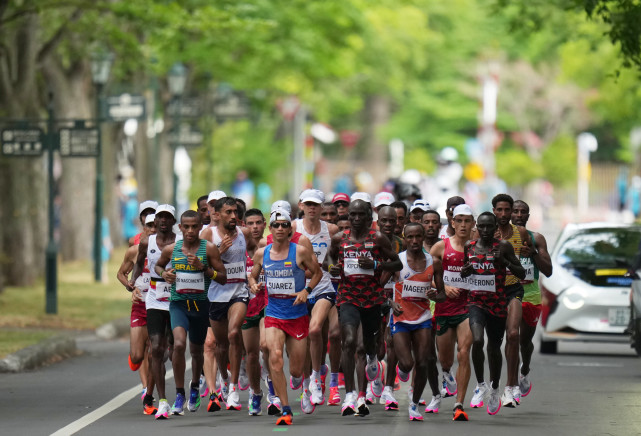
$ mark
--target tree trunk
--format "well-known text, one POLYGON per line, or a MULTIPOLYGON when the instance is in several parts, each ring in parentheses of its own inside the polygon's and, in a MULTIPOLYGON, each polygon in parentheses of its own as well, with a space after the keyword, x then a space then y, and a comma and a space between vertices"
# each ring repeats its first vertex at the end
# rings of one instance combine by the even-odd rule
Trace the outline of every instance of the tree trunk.
POLYGON ((369 190, 374 191, 378 191, 387 178, 388 157, 388 153, 386 145, 380 137, 380 128, 384 126, 390 119, 391 108, 389 99, 383 96, 377 95, 368 95, 365 101, 365 105, 363 109, 363 155, 366 156, 363 169, 369 172, 374 180, 374 185, 369 190))

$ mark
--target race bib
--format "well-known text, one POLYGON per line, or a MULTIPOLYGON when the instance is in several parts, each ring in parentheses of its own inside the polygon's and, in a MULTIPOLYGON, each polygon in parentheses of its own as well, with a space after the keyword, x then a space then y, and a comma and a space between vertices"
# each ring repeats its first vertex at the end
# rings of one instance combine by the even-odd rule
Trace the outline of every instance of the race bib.
POLYGON ((534 281, 534 271, 535 267, 531 260, 531 258, 521 258, 520 261, 526 272, 525 278, 521 281, 525 283, 530 283, 534 281))
POLYGON ((246 281, 245 261, 239 261, 241 262, 236 262, 225 264, 226 273, 227 277, 227 284, 232 283, 238 283, 246 281))
POLYGON ((189 273, 185 272, 177 272, 176 279, 176 292, 180 294, 201 294, 205 292, 205 282, 204 273, 202 272, 189 273))
POLYGON ((459 272, 455 271, 451 271, 443 270, 443 281, 445 285, 457 288, 464 289, 470 289, 469 286, 468 278, 462 278, 459 272))
POLYGON ((470 288, 469 288, 471 292, 496 292, 496 283, 494 275, 480 275, 476 274, 467 278, 470 288))
POLYGON ((431 283, 415 281, 405 280, 402 285, 402 292, 401 297, 405 300, 428 300, 427 293, 431 287, 431 283))
POLYGON ((344 261, 344 272, 345 276, 359 275, 363 275, 374 276, 374 269, 362 269, 359 265, 358 259, 354 258, 345 258, 344 261))
POLYGON ((139 276, 134 285, 144 293, 148 291, 150 284, 150 280, 151 278, 150 273, 146 272, 139 276))
POLYGON ((267 278, 267 284, 268 294, 273 295, 290 296, 296 293, 295 284, 295 280, 293 276, 288 278, 267 278))
POLYGON ((162 281, 164 282, 155 282, 156 286, 156 299, 159 301, 169 301, 169 300, 171 293, 171 286, 169 283, 162 281))

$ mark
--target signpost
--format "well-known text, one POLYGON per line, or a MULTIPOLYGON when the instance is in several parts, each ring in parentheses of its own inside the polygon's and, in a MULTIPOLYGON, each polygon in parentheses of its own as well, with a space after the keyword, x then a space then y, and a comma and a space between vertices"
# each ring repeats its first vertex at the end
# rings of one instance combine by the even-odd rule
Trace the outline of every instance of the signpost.
POLYGON ((82 122, 72 128, 63 128, 59 130, 59 149, 61 157, 96 157, 101 153, 99 131, 98 127, 90 128, 85 127, 84 122, 82 122))
POLYGON ((203 101, 197 97, 183 97, 179 98, 175 97, 169 103, 167 107, 167 115, 176 118, 197 118, 201 116, 203 112, 203 101))
POLYGON ((146 100, 144 96, 140 95, 133 95, 126 93, 116 96, 111 96, 106 99, 106 114, 109 119, 113 121, 125 121, 132 118, 142 120, 146 115, 146 100))
POLYGON ((44 134, 41 129, 32 127, 16 128, 3 129, 0 136, 1 144, 2 154, 6 156, 15 156, 19 157, 30 156, 41 156, 44 149, 44 134))
POLYGON ((174 148, 181 146, 188 147, 197 147, 203 144, 204 134, 197 128, 187 123, 183 123, 177 128, 172 128, 168 135, 169 145, 174 148))

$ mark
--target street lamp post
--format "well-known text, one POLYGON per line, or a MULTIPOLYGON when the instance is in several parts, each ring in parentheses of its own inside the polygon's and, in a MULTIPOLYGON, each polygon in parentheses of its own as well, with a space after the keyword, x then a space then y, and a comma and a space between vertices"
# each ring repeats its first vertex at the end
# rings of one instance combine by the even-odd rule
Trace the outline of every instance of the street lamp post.
MULTIPOLYGON (((171 95, 176 98, 178 103, 176 109, 173 126, 178 138, 180 138, 180 130, 182 106, 182 98, 185 88, 187 77, 187 69, 181 62, 176 62, 169 71, 168 78, 168 85, 171 95)), ((180 145, 178 144, 173 149, 174 154, 173 161, 173 186, 172 203, 178 211, 177 196, 178 178, 175 166, 176 160, 176 148, 180 145)))
POLYGON ((589 201, 589 190, 590 168, 589 157, 590 153, 597 150, 598 144, 596 137, 592 134, 587 132, 583 132, 577 136, 577 144, 578 148, 577 153, 578 180, 577 189, 577 205, 579 217, 580 219, 584 219, 587 213, 589 201))
POLYGON ((97 282, 102 281, 102 227, 103 205, 103 191, 104 181, 102 160, 101 139, 101 121, 102 116, 101 112, 100 99, 104 86, 108 80, 113 59, 113 54, 106 52, 97 52, 93 54, 91 62, 92 79, 95 86, 96 100, 96 108, 95 112, 96 120, 96 125, 98 129, 98 154, 96 158, 95 207, 94 250, 94 275, 97 282))

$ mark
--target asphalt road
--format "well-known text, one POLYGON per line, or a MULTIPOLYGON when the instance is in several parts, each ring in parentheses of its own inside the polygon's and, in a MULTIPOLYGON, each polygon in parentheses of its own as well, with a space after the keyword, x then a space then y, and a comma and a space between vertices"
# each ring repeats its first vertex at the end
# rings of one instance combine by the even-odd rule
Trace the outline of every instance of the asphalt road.
MULTIPOLYGON (((408 422, 406 384, 396 393, 401 405, 399 412, 386 412, 381 405, 370 406, 371 414, 367 417, 341 417, 339 407, 319 406, 312 415, 300 415, 298 395, 290 392, 290 401, 296 414, 292 427, 276 427, 271 416, 249 417, 246 410, 248 392, 240 393, 244 408, 241 412, 225 411, 207 413, 205 407, 194 413, 160 422, 142 414, 138 376, 129 370, 126 360, 129 344, 125 341, 103 341, 87 336, 78 342, 83 355, 28 373, 0 375, 0 434, 48 435, 64 429, 60 434, 70 434, 69 424, 84 419, 76 428, 79 434, 108 436, 130 434, 172 435, 185 432, 190 435, 211 435, 213 431, 224 435, 271 434, 275 431, 309 435, 330 435, 433 434, 447 432, 457 434, 530 435, 552 432, 556 435, 628 435, 641 434, 641 362, 626 345, 559 344, 559 355, 552 356, 535 353, 532 372, 533 390, 517 409, 502 408, 497 416, 489 416, 484 409, 466 409, 470 417, 470 422, 453 422, 451 418, 452 398, 444 399, 439 415, 426 415, 423 423, 408 422), (102 411, 104 415, 95 421, 89 418, 102 411)), ((167 392, 173 392, 173 380, 169 380, 167 392)), ((468 391, 468 405, 473 386, 468 391)))

